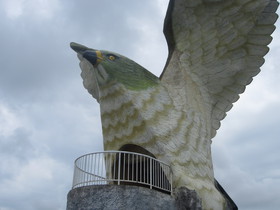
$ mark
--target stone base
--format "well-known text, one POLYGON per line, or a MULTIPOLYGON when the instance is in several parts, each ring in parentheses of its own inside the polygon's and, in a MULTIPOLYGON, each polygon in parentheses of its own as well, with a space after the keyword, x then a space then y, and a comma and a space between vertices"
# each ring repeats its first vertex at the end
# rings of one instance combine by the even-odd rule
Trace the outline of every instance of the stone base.
POLYGON ((157 191, 142 187, 137 186, 125 185, 94 185, 92 186, 82 187, 71 190, 68 194, 67 199, 67 210, 94 210, 98 209, 107 210, 151 210, 158 210, 156 209, 165 210, 181 210, 185 209, 194 210, 201 210, 201 203, 199 198, 195 191, 189 190, 186 188, 180 188, 176 191, 174 196, 157 191))

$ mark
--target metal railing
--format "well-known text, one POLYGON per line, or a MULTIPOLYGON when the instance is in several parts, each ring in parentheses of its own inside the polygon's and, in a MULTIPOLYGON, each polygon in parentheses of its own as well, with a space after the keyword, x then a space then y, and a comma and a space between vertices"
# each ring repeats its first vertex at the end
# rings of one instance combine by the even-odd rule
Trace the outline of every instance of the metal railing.
POLYGON ((93 185, 106 185, 110 184, 125 185, 132 185, 145 186, 151 189, 155 189, 169 193, 172 193, 172 173, 169 165, 152 157, 142 154, 123 151, 107 151, 103 152, 98 152, 84 155, 75 160, 73 183, 72 189, 79 187, 93 185))

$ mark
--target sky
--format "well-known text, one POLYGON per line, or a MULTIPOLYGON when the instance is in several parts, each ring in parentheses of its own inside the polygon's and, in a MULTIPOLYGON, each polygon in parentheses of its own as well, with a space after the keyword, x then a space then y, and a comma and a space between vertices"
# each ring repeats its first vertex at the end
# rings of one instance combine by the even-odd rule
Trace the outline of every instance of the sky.
MULTIPOLYGON (((103 150, 99 105, 83 87, 76 53, 69 48, 69 43, 74 41, 96 49, 104 49, 117 52, 132 59, 159 76, 165 64, 167 56, 167 45, 162 32, 163 22, 169 0, 118 0, 79 0, 0 0, 0 160, 0 210, 61 210, 66 208, 66 197, 71 187, 74 160, 84 154, 103 150)), ((277 210, 280 205, 280 122, 280 81, 279 61, 280 47, 280 26, 278 21, 276 30, 273 35, 273 40, 261 72, 247 88, 223 121, 222 125, 212 143, 212 153, 216 178, 236 203, 241 210, 277 210)))

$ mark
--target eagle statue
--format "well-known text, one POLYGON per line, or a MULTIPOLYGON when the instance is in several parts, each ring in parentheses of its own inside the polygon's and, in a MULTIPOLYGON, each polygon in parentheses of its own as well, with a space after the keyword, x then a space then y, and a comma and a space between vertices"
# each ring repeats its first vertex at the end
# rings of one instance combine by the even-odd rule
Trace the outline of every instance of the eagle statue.
POLYGON ((177 188, 182 186, 196 191, 201 199, 203 209, 226 209, 225 199, 215 186, 213 167, 211 153, 211 139, 215 136, 221 121, 239 98, 239 94, 243 93, 246 87, 260 71, 260 67, 264 64, 264 57, 269 51, 268 45, 272 40, 271 35, 275 29, 274 25, 278 16, 276 12, 279 3, 275 0, 170 0, 164 24, 164 33, 168 44, 169 54, 164 70, 159 78, 138 64, 128 58, 113 52, 102 50, 97 50, 75 43, 70 44, 72 49, 77 52, 82 71, 83 85, 100 105, 103 137, 105 150, 119 150, 125 145, 131 144, 144 148, 156 157, 170 165, 173 173, 173 187, 177 188))

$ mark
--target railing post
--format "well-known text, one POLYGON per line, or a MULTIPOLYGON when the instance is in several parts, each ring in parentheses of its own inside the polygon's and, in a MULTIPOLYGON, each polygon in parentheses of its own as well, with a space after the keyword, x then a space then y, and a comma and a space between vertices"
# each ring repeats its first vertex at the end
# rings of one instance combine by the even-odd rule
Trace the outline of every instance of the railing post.
POLYGON ((173 177, 172 174, 173 176, 172 171, 170 166, 169 170, 170 178, 170 191, 172 195, 173 188, 172 181, 173 177))
POLYGON ((122 153, 118 152, 119 159, 118 168, 118 185, 120 185, 120 174, 121 160, 121 154, 122 153))
POLYGON ((150 157, 150 189, 152 189, 152 183, 153 169, 152 164, 152 160, 150 157))

